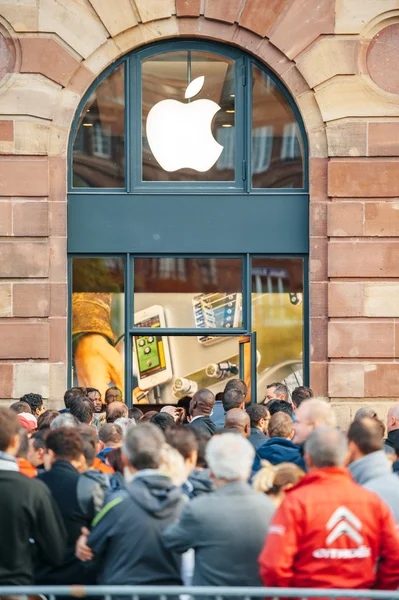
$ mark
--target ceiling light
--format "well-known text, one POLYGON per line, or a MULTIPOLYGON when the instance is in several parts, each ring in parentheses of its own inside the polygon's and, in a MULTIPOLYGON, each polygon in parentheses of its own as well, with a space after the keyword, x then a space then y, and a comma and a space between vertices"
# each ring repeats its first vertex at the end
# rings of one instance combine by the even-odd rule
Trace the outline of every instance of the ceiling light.
POLYGON ((223 126, 221 127, 227 128, 231 128, 232 126, 232 124, 228 124, 226 123, 221 125, 223 126))

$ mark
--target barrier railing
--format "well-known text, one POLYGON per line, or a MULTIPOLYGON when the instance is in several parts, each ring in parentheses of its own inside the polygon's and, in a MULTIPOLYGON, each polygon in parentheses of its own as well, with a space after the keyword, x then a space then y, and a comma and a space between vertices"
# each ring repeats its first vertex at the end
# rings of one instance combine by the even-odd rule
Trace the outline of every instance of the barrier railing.
POLYGON ((298 598, 302 600, 313 598, 347 599, 392 600, 399 600, 399 591, 389 591, 350 589, 283 588, 241 587, 211 587, 151 586, 76 586, 0 586, 0 597, 9 596, 44 596, 50 600, 54 600, 55 597, 69 596, 80 598, 100 596, 110 600, 114 597, 124 596, 137 600, 142 597, 157 597, 161 600, 166 600, 171 597, 183 596, 188 597, 211 597, 217 600, 227 597, 243 598, 245 600, 251 600, 255 598, 298 598))

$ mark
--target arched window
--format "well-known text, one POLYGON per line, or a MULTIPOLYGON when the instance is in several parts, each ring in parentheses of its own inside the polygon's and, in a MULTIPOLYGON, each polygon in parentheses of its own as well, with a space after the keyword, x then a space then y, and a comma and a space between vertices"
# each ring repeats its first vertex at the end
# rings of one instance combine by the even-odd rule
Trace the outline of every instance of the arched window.
POLYGON ((151 45, 123 57, 98 78, 83 99, 75 117, 70 143, 68 214, 68 249, 70 258, 71 312, 71 383, 104 389, 113 384, 123 388, 128 402, 173 402, 203 386, 217 393, 223 390, 227 379, 241 375, 251 388, 247 400, 262 401, 267 384, 282 379, 291 388, 308 380, 308 298, 307 283, 309 232, 307 142, 299 112, 289 93, 274 74, 254 58, 234 48, 204 41, 179 40, 151 45))

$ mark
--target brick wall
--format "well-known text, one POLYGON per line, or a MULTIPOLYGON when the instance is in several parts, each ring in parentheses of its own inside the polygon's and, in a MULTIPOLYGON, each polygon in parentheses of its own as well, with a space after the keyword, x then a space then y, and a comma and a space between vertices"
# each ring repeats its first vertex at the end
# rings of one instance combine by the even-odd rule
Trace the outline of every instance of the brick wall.
POLYGON ((365 397, 382 409, 399 396, 399 346, 396 320, 399 316, 399 208, 399 76, 394 68, 399 50, 399 19, 396 0, 115 0, 4 0, 0 4, 0 334, 0 399, 10 399, 34 388, 53 400, 61 395, 66 382, 66 153, 71 121, 83 93, 100 72, 122 54, 154 40, 185 36, 214 39, 233 44, 256 55, 280 76, 295 98, 304 120, 310 142, 311 244, 310 267, 311 305, 311 383, 317 393, 331 398, 343 423, 365 397))

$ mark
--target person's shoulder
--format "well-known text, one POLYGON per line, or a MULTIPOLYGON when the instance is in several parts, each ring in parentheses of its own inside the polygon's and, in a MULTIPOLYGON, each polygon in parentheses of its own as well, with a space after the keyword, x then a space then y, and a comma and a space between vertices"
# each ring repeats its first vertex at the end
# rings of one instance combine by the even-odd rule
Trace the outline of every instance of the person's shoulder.
POLYGON ((125 490, 121 490, 121 491, 114 493, 107 503, 103 507, 101 511, 97 514, 92 523, 91 526, 94 527, 100 523, 104 518, 112 519, 116 518, 120 511, 125 511, 126 502, 128 495, 125 490), (124 504, 122 508, 123 502, 124 504))

